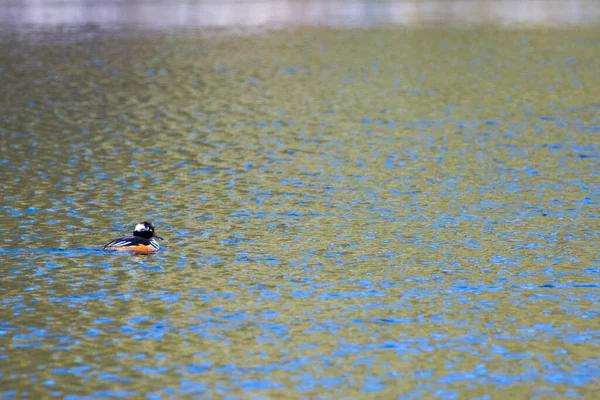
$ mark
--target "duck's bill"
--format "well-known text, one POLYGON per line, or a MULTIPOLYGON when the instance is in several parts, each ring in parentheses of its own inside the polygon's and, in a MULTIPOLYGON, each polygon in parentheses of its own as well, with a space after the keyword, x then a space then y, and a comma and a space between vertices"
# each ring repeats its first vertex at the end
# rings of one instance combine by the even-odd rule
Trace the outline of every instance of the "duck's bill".
POLYGON ((165 239, 162 237, 155 235, 153 236, 159 239, 164 241, 165 239))

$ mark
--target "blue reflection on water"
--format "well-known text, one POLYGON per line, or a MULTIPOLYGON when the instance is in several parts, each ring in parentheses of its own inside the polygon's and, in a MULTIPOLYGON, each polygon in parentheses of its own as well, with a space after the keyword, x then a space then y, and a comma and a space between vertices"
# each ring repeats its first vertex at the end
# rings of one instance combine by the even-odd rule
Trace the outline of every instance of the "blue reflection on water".
MULTIPOLYGON (((14 228, 2 228, 2 309, 0 358, 14 366, 2 372, 2 378, 55 387, 66 375, 80 386, 92 381, 119 383, 124 389, 93 391, 95 397, 138 397, 142 390, 129 390, 141 379, 165 378, 169 383, 146 397, 199 395, 207 390, 219 394, 284 390, 301 395, 323 390, 342 395, 349 386, 365 393, 383 392, 404 379, 412 383, 406 397, 459 398, 460 392, 453 387, 532 385, 540 396, 564 393, 580 396, 579 389, 597 382, 600 371, 594 349, 600 340, 597 332, 599 275, 598 242, 598 144, 576 142, 576 134, 594 135, 599 127, 558 113, 528 118, 528 124, 505 119, 384 121, 371 117, 358 118, 356 140, 364 141, 366 151, 351 155, 353 143, 324 133, 298 135, 300 139, 290 150, 281 136, 259 135, 260 144, 240 147, 261 157, 234 168, 228 165, 206 166, 163 158, 155 170, 118 176, 96 163, 87 174, 64 173, 47 207, 33 206, 16 192, 3 199, 2 215, 14 228), (128 215, 138 208, 98 214, 99 201, 80 192, 72 177, 87 181, 93 174, 92 190, 116 186, 110 201, 119 205, 143 192, 142 178, 154 189, 146 201, 169 242, 161 253, 146 256, 108 253, 99 249, 106 236, 129 230, 128 215), (567 129, 560 142, 537 144, 512 140, 549 129, 567 129), (164 182, 189 185, 200 194, 182 207, 178 192, 164 182), (459 138, 459 147, 444 133, 431 132, 449 125, 459 138), (397 137, 386 130, 400 127, 420 134, 397 137), (541 164, 532 165, 531 152, 545 151, 541 164), (35 354, 36 365, 21 354, 35 354), (552 161, 565 168, 547 168, 552 161)), ((194 143, 210 147, 214 158, 226 154, 234 145, 203 139, 194 143)), ((134 169, 143 165, 142 158, 165 150, 120 149, 135 158, 129 162, 134 169)), ((279 121, 235 124, 233 131, 250 127, 264 130, 285 125, 279 121)), ((17 181, 30 164, 3 160, 17 181)), ((76 398, 66 384, 51 395, 76 398)), ((71 154, 65 165, 76 168, 81 157, 71 154)), ((29 135, 14 135, 17 140, 29 140, 29 135)), ((298 67, 287 67, 284 72, 297 73, 298 67)), ((6 391, 6 397, 18 397, 17 392, 6 391)))

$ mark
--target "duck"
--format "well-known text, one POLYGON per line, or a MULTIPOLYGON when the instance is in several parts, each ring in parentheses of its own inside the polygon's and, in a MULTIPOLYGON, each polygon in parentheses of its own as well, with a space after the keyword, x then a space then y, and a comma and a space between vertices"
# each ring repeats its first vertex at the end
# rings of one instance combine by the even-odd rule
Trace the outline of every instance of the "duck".
POLYGON ((159 251, 161 248, 159 244, 155 239, 156 238, 164 241, 164 238, 156 235, 154 225, 150 222, 140 222, 135 227, 132 236, 123 237, 115 239, 110 242, 103 247, 103 250, 122 251, 132 251, 138 253, 151 253, 159 251))

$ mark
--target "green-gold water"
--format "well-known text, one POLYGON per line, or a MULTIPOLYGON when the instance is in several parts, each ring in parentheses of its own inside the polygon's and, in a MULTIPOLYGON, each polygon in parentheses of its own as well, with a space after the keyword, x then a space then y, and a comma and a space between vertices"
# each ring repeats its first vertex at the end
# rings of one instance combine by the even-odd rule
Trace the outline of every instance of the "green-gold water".
POLYGON ((0 36, 0 376, 3 398, 85 397, 176 398, 186 397, 465 398, 592 398, 599 388, 598 249, 600 30, 596 27, 504 29, 481 26, 468 28, 382 27, 355 29, 303 28, 246 35, 199 32, 96 32, 83 38, 67 32, 0 36), (154 222, 165 250, 150 256, 106 253, 100 247, 145 219, 154 222))

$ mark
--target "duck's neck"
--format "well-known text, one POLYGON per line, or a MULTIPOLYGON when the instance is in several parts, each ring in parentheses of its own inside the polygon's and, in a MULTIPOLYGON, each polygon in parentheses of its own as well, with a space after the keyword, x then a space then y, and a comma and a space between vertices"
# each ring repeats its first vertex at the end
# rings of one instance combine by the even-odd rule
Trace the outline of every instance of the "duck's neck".
POLYGON ((147 239, 151 239, 153 236, 153 232, 149 231, 134 231, 133 234, 135 236, 147 239))

